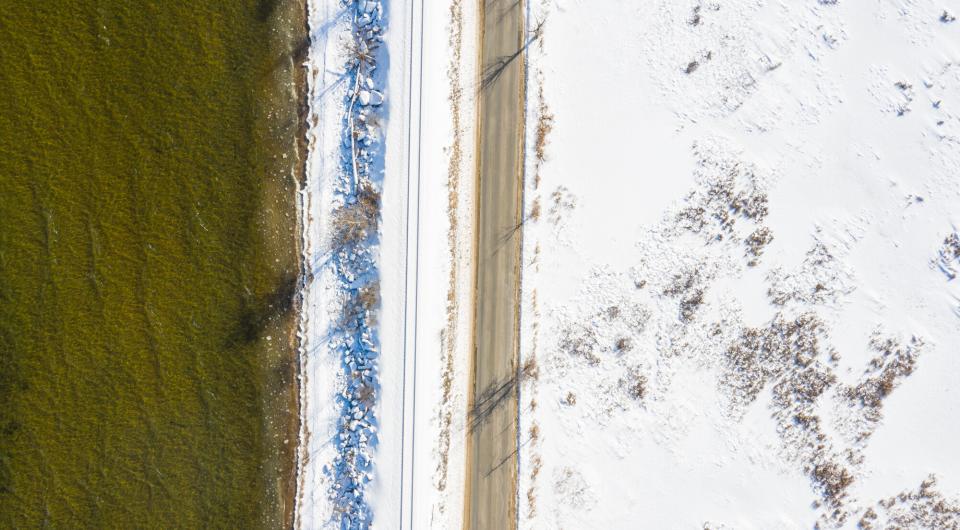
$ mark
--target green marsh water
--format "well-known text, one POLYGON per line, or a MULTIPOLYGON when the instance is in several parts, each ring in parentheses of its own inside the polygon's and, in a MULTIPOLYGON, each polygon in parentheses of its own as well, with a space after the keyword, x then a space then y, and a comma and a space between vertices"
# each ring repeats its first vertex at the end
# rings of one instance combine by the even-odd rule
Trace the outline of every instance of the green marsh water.
POLYGON ((0 12, 0 528, 237 528, 279 526, 288 514, 295 426, 291 318, 296 263, 293 164, 297 126, 292 63, 285 51, 294 47, 293 36, 274 31, 280 22, 296 22, 297 6, 265 0, 52 0, 5 2, 0 12))

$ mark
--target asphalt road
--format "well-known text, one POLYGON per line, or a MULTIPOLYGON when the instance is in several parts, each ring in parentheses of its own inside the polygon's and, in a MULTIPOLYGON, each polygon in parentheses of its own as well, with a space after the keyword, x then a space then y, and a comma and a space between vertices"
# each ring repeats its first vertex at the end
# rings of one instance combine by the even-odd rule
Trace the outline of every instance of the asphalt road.
POLYGON ((484 0, 482 7, 481 78, 478 129, 478 208, 475 345, 467 457, 466 528, 503 530, 516 527, 517 503, 517 371, 519 340, 519 275, 520 269, 523 114, 523 0, 484 0))

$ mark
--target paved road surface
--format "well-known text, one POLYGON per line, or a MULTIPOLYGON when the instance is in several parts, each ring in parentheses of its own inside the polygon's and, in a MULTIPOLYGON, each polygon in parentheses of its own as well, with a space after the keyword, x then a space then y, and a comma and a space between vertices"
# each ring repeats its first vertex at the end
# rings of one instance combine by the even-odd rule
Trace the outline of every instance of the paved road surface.
POLYGON ((484 0, 482 10, 481 74, 478 132, 479 137, 478 188, 477 291, 474 370, 474 385, 471 391, 471 416, 467 455, 466 529, 503 530, 516 527, 517 449, 517 389, 516 384, 518 341, 521 197, 521 172, 523 69, 523 0, 484 0))

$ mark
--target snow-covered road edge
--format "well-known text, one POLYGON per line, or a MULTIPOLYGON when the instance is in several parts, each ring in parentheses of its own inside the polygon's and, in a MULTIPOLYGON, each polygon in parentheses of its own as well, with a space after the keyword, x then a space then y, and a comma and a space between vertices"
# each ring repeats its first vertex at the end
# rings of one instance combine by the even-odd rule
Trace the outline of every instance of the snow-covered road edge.
MULTIPOLYGON (((384 243, 391 227, 408 226, 406 254, 396 253, 394 260, 407 259, 406 281, 406 312, 395 322, 405 321, 406 393, 402 411, 397 406, 399 399, 390 399, 384 385, 385 416, 404 419, 403 441, 382 444, 381 450, 401 446, 404 452, 399 478, 379 483, 377 514, 389 513, 391 525, 396 509, 400 528, 455 528, 461 526, 464 494, 466 408, 473 316, 474 179, 476 64, 475 50, 477 1, 449 0, 438 2, 415 1, 408 8, 412 16, 405 21, 413 57, 404 63, 409 69, 409 113, 392 123, 408 135, 405 142, 387 143, 387 165, 408 169, 409 209, 405 218, 385 214, 384 243)), ((384 367, 393 361, 397 373, 400 367, 392 357, 384 356, 384 367)), ((399 47, 401 42, 388 39, 388 45, 399 47)), ((396 32, 400 17, 396 14, 393 27, 396 32)), ((398 296, 396 308, 405 301, 398 296)), ((385 197, 390 195, 389 178, 385 197)), ((402 52, 390 52, 396 58, 402 52)))
POLYGON ((417 353, 415 410, 410 503, 406 529, 459 528, 463 522, 467 396, 473 328, 475 193, 475 136, 476 96, 478 84, 476 48, 478 4, 476 0, 449 0, 424 3, 423 16, 420 125, 419 270, 416 340, 417 353))

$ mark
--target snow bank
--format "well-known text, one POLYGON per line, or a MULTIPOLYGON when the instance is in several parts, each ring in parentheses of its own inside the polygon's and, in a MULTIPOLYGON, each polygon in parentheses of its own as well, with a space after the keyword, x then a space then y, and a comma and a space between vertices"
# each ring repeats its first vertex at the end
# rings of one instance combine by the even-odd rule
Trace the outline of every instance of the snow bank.
POLYGON ((310 2, 309 22, 311 37, 308 78, 310 110, 309 147, 306 183, 303 193, 304 259, 303 313, 300 332, 301 348, 302 425, 297 527, 366 528, 373 519, 366 492, 373 473, 372 452, 378 441, 378 420, 375 412, 379 391, 379 344, 376 321, 380 293, 378 259, 383 159, 379 107, 385 101, 380 88, 384 77, 377 70, 383 31, 383 6, 379 0, 355 0, 336 6, 330 1, 310 2))
POLYGON ((475 40, 476 2, 461 0, 430 2, 310 0, 309 9, 311 44, 308 66, 310 116, 307 183, 302 195, 306 280, 303 287, 304 309, 301 323, 303 428, 300 449, 297 526, 301 528, 451 528, 461 521, 467 378, 472 322, 472 303, 473 133, 475 58, 468 48, 475 40))

